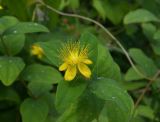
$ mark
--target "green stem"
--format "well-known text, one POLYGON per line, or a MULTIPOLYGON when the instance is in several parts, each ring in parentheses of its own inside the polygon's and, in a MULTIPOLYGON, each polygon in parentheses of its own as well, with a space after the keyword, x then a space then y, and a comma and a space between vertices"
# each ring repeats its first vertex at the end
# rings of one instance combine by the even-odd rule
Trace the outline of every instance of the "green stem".
POLYGON ((146 93, 152 84, 158 77, 160 74, 160 70, 158 70, 151 80, 150 80, 140 95, 135 103, 134 110, 133 109, 132 120, 136 112, 136 110, 138 106, 144 97, 146 93))

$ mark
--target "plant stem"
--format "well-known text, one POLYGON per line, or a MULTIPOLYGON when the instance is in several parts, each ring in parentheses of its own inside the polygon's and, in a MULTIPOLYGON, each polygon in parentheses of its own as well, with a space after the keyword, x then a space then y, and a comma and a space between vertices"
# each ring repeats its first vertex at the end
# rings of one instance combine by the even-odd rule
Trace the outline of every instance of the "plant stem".
POLYGON ((135 103, 134 109, 132 115, 130 119, 131 122, 134 117, 136 112, 136 110, 139 104, 142 100, 145 94, 148 90, 149 88, 152 84, 158 77, 160 74, 160 70, 158 70, 151 80, 149 80, 148 84, 146 86, 143 90, 141 94, 138 98, 136 102, 135 103))
POLYGON ((135 104, 135 110, 143 98, 145 94, 148 90, 150 86, 157 78, 160 74, 160 70, 157 71, 157 72, 153 77, 148 83, 146 86, 137 100, 135 104))

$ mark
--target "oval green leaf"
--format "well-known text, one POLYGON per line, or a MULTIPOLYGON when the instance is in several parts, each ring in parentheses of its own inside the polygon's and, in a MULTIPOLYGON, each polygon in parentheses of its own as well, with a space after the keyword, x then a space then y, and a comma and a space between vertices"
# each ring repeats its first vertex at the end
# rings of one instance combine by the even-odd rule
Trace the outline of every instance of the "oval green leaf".
POLYGON ((25 101, 21 104, 20 108, 20 112, 22 116, 22 122, 45 122, 46 119, 48 114, 49 110, 47 103, 42 100, 36 100, 28 98, 29 99, 25 99, 25 101))
POLYGON ((0 50, 3 54, 7 54, 8 53, 10 55, 15 55, 21 51, 24 46, 25 40, 25 35, 23 34, 12 34, 8 35, 4 35, 2 38, 1 40, 0 38, 0 50), (2 41, 3 38, 3 43, 2 41), (5 43, 5 48, 4 46, 5 43))
POLYGON ((59 82, 63 79, 61 74, 56 69, 52 67, 39 64, 34 64, 30 65, 26 68, 21 76, 22 76, 24 80, 35 82, 37 82, 49 84, 55 84, 59 82))
POLYGON ((28 33, 43 32, 49 32, 49 30, 44 26, 40 24, 32 22, 23 22, 19 23, 14 26, 13 26, 5 31, 4 34, 23 34, 28 33))
POLYGON ((97 61, 93 70, 93 74, 95 74, 97 78, 98 77, 102 77, 109 78, 113 79, 117 81, 121 81, 121 75, 119 66, 115 63, 106 47, 105 47, 100 44, 98 46, 98 52, 97 61))
POLYGON ((149 11, 145 9, 137 9, 137 10, 129 12, 125 17, 124 20, 124 24, 141 23, 146 22, 160 22, 158 18, 153 14, 149 11))
POLYGON ((87 84, 87 81, 81 81, 75 80, 71 82, 63 81, 58 84, 58 86, 56 96, 56 107, 59 112, 62 112, 73 103, 77 102, 77 100, 86 88, 87 84))
POLYGON ((7 86, 11 85, 17 78, 23 69, 25 65, 22 59, 17 57, 0 57, 0 79, 3 84, 7 86))
POLYGON ((131 98, 127 92, 123 89, 122 89, 118 83, 113 80, 109 79, 102 78, 94 81, 93 81, 91 85, 90 86, 91 90, 96 96, 100 98, 106 102, 104 108, 104 109, 108 109, 106 111, 106 115, 108 118, 109 122, 128 122, 132 114, 133 108, 133 102, 131 98))

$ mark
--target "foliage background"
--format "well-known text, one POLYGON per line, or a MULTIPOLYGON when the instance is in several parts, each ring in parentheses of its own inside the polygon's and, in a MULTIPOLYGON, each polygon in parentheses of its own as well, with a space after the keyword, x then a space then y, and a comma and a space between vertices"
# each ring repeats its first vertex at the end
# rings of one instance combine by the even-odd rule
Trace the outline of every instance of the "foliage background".
MULTIPOLYGON (((52 40, 51 44, 47 45, 54 45, 56 40, 66 41, 70 39, 75 40, 79 39, 84 32, 89 32, 95 35, 100 43, 102 43, 109 51, 112 57, 106 57, 112 62, 112 58, 119 65, 122 78, 118 81, 116 75, 117 68, 116 71, 113 64, 108 68, 103 70, 112 73, 112 79, 117 80, 122 86, 131 96, 135 104, 134 115, 129 121, 138 122, 160 122, 160 80, 159 76, 160 60, 160 32, 159 27, 160 7, 159 9, 160 1, 158 0, 87 0, 43 0, 44 3, 58 10, 70 13, 82 15, 93 19, 101 23, 114 35, 127 51, 129 56, 132 58, 133 62, 138 70, 138 74, 135 70, 134 65, 131 65, 127 58, 125 53, 110 35, 106 34, 100 27, 88 21, 87 21, 73 17, 61 16, 45 6, 40 4, 39 1, 33 0, 1 0, 0 2, 3 7, 0 11, 1 19, 4 16, 15 16, 19 21, 26 22, 36 22, 45 26, 39 26, 39 28, 34 30, 34 26, 29 30, 21 30, 24 25, 19 26, 20 33, 24 33, 21 36, 17 35, 14 42, 9 45, 12 47, 10 51, 11 55, 22 58, 27 66, 36 62, 39 64, 37 64, 26 68, 23 73, 19 76, 20 78, 16 78, 11 86, 10 83, 14 81, 7 80, 8 82, 3 82, 4 79, 0 75, 2 83, 0 85, 0 121, 5 122, 19 122, 23 120, 25 122, 54 122, 59 116, 55 109, 54 104, 57 85, 57 79, 62 79, 62 78, 58 71, 49 67, 45 67, 44 65, 52 66, 53 61, 47 63, 31 56, 29 52, 32 44, 36 42, 45 48, 44 42, 48 42, 48 40, 52 40), (40 75, 42 69, 49 72, 55 72, 52 74, 46 74, 47 77, 39 78, 35 77, 35 75, 41 76, 40 75), (37 84, 25 82, 33 79, 28 77, 28 72, 36 80, 41 82, 37 84), (39 100, 34 101, 28 96, 37 97, 41 96, 39 100), (17 43, 17 38, 21 38, 18 40, 26 40, 24 45, 22 43, 17 43), (56 80, 52 81, 50 77, 55 76, 56 80), (48 95, 42 95, 46 90, 51 92, 44 93, 48 95), (43 84, 44 80, 47 80, 48 84, 43 84), (44 118, 50 114, 50 116, 45 121, 44 118), (20 82, 21 77, 24 77, 24 81, 20 82), (47 104, 41 99, 48 100, 47 104), (27 108, 32 108, 32 110, 25 111, 27 108), (43 32, 47 32, 49 28, 50 33, 40 33, 43 32), (46 112, 49 108, 51 113, 46 112), (18 49, 19 45, 22 49, 18 49), (140 96, 145 92, 144 96, 140 96)), ((87 103, 82 100, 80 108, 85 109, 88 116, 93 111, 94 111, 92 116, 96 116, 97 111, 95 105, 99 103, 93 103, 95 98, 90 93, 86 93, 87 96, 92 96, 92 100, 87 103), (92 107, 92 111, 88 109, 92 107)), ((116 115, 118 120, 111 119, 109 122, 119 122, 125 120, 119 118, 121 115, 119 110, 118 112, 109 110, 109 106, 108 105, 109 115, 112 119, 116 115)), ((12 18, 13 20, 0 21, 0 29, 4 29, 3 26, 6 21, 6 26, 10 26, 18 20, 12 18)), ((61 101, 58 101, 60 109, 64 110, 65 105, 71 98, 66 98, 61 101)), ((0 59, 1 65, 7 65, 10 67, 8 59, 0 59)), ((72 121, 63 119, 67 116, 67 112, 58 119, 58 120, 63 122, 72 121)), ((21 59, 17 58, 18 59, 9 59, 12 61, 16 60, 17 64, 22 65, 19 67, 24 67, 21 59)), ((1 58, 4 54, 4 48, 0 42, 1 58)), ((77 116, 85 116, 81 109, 76 113, 81 113, 77 116)), ((104 122, 109 121, 105 117, 97 122, 104 122)), ((106 93, 111 91, 107 90, 112 86, 106 86, 106 93)), ((77 89, 75 84, 73 91, 78 92, 78 87, 77 89)), ((67 88, 59 94, 65 94, 67 88)), ((5 33, 10 33, 15 29, 12 29, 5 33)), ((0 74, 4 74, 4 70, 0 70, 0 74)), ((78 85, 82 85, 80 91, 84 87, 82 83, 78 85)), ((94 87, 102 88, 98 84, 94 87)), ((47 52, 48 56, 51 57, 53 56, 47 52)), ((65 84, 60 84, 59 87, 61 87, 65 84)), ((7 38, 10 38, 14 40, 13 36, 7 38)), ((104 67, 102 62, 100 67, 104 67)), ((108 81, 109 85, 112 81, 108 81)), ((77 96, 70 96, 74 98, 77 96)), ((73 109, 75 107, 69 109, 67 110, 73 109)))

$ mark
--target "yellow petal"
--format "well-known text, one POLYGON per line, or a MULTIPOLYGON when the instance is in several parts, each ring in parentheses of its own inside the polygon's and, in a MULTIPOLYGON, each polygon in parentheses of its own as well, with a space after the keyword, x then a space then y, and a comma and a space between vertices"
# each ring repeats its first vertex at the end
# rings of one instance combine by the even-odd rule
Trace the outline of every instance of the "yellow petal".
POLYGON ((91 71, 87 65, 83 63, 79 63, 78 66, 78 68, 81 74, 85 76, 86 78, 90 78, 91 74, 91 71))
POLYGON ((93 62, 92 61, 88 59, 84 59, 82 62, 86 64, 92 64, 93 62))
POLYGON ((37 55, 39 59, 41 59, 43 55, 41 54, 39 54, 37 55))
POLYGON ((64 78, 66 81, 70 81, 74 79, 76 75, 77 72, 76 65, 72 66, 68 66, 67 70, 66 70, 64 78))
POLYGON ((33 55, 37 55, 39 57, 37 58, 42 58, 43 54, 44 54, 43 50, 40 46, 36 45, 32 45, 31 54, 33 55))
POLYGON ((37 55, 38 53, 38 51, 33 48, 31 51, 32 56, 33 55, 37 55))
POLYGON ((68 68, 68 64, 67 63, 63 63, 59 68, 59 71, 64 71, 68 68))

